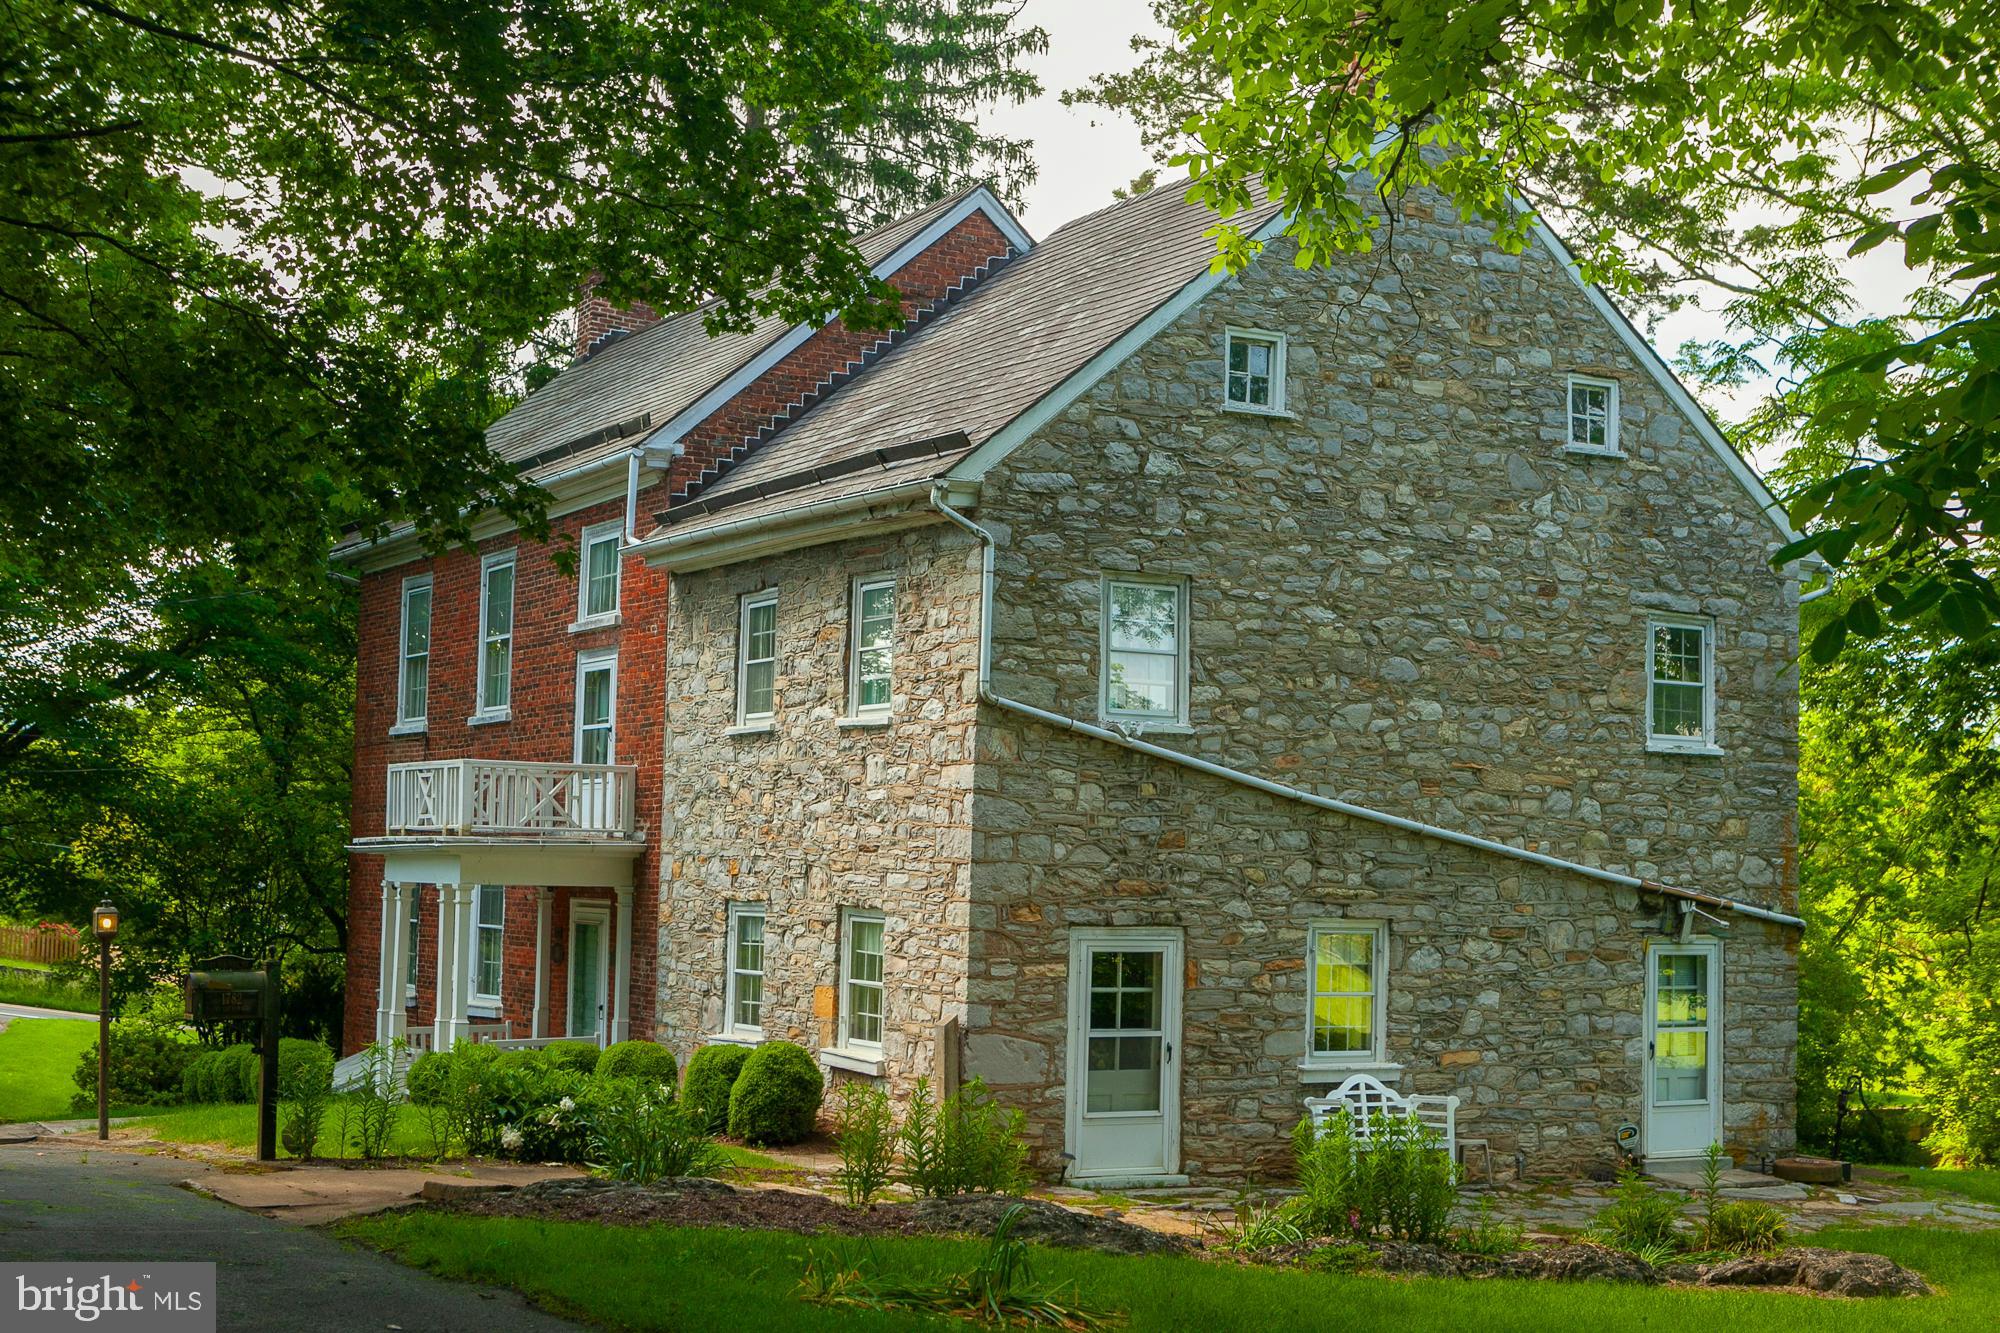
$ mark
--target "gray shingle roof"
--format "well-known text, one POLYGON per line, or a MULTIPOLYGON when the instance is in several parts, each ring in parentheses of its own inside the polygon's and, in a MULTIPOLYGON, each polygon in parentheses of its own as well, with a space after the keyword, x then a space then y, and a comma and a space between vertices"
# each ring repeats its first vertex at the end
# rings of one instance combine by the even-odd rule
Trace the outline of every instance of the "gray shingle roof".
MULTIPOLYGON (((1205 206, 1184 201, 1185 182, 1177 182, 1068 223, 978 288, 929 326, 830 396, 700 493, 698 504, 667 514, 676 536, 746 516, 873 489, 892 472, 899 481, 913 479, 925 467, 940 476, 965 453, 999 432, 1205 271, 1217 251, 1207 232, 1217 220, 1205 206), (876 451, 959 433, 966 437, 963 447, 910 464, 844 471, 876 451), (786 496, 771 493, 772 483, 829 467, 843 474, 831 481, 810 481, 786 496)), ((1254 207, 1231 221, 1254 232, 1278 210, 1259 193, 1254 207)))
MULTIPOLYGON (((644 428, 663 425, 778 340, 793 324, 776 316, 759 320, 750 331, 711 337, 702 323, 710 307, 702 307, 650 325, 578 362, 532 394, 488 429, 488 443, 503 460, 519 462, 585 442, 560 463, 567 467, 627 446, 644 428), (588 437, 607 431, 623 443, 599 444, 588 437)), ((881 263, 938 216, 979 187, 975 185, 860 236, 855 243, 870 265, 881 263)))

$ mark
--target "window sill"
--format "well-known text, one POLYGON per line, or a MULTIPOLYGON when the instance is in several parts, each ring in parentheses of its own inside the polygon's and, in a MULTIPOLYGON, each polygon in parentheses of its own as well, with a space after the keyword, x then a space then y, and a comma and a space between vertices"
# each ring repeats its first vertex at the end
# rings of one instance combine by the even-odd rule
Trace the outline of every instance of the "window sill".
POLYGON ((1616 448, 1598 448, 1567 444, 1562 448, 1565 456, 1624 460, 1629 457, 1623 450, 1616 448))
POLYGON ((835 724, 837 728, 846 729, 886 728, 892 724, 892 715, 886 713, 860 715, 838 718, 835 724))
POLYGON ((718 1033, 707 1034, 705 1040, 711 1043, 716 1043, 750 1047, 761 1045, 766 1040, 761 1033, 750 1033, 732 1030, 718 1033))
POLYGON ((722 734, 728 737, 763 735, 773 734, 776 729, 774 720, 747 722, 725 728, 722 734))
POLYGON ((500 1002, 496 997, 489 1001, 482 1003, 475 1002, 468 1005, 466 1013, 469 1019, 475 1019, 498 1020, 501 1016, 500 1002))
POLYGON ((570 634, 583 633, 608 628, 618 628, 622 623, 621 613, 615 611, 605 615, 581 618, 567 627, 570 634))
POLYGON ((1684 755, 1698 757, 1718 757, 1727 753, 1724 749, 1712 743, 1690 744, 1667 742, 1656 739, 1649 739, 1646 748, 1649 753, 1684 755))
POLYGON ((390 738, 424 735, 428 732, 427 719, 418 719, 409 721, 400 722, 390 727, 387 733, 390 738))
POLYGON ((879 1052, 868 1052, 851 1048, 822 1048, 818 1053, 819 1062, 829 1067, 862 1074, 873 1077, 882 1075, 884 1061, 879 1052))
POLYGON ((1195 728, 1185 722, 1100 715, 1100 725, 1134 738, 1144 738, 1150 736, 1190 737, 1196 734, 1195 728))
POLYGON ((511 722, 511 708, 493 710, 478 712, 467 719, 467 726, 480 726, 511 722))
POLYGON ((1264 407, 1230 402, 1225 399, 1220 410, 1231 413, 1287 421, 1296 419, 1296 414, 1282 407, 1264 407))
POLYGON ((1400 1082, 1405 1069, 1404 1065, 1375 1061, 1368 1061, 1343 1064, 1332 1064, 1300 1061, 1297 1066, 1302 1083, 1336 1085, 1357 1074, 1366 1074, 1392 1086, 1400 1082))

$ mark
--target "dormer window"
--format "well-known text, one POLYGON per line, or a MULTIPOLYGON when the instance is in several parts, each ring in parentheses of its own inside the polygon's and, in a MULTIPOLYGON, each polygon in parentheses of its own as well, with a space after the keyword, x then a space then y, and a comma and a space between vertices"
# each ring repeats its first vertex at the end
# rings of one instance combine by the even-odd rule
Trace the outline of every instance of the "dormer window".
POLYGON ((1229 410, 1278 415, 1284 414, 1285 350, 1284 335, 1272 332, 1231 328, 1226 333, 1225 381, 1224 407, 1229 410))
POLYGON ((1568 378, 1568 401, 1566 450, 1574 452, 1608 455, 1622 454, 1618 441, 1618 386, 1616 381, 1574 376, 1568 378))

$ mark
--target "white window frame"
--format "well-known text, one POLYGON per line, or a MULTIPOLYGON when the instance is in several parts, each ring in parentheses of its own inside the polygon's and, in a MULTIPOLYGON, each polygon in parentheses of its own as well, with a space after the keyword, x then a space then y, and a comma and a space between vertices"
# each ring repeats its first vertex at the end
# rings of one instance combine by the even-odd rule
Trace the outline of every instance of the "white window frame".
POLYGON ((506 889, 504 885, 478 884, 474 886, 470 907, 470 922, 468 958, 468 994, 471 1007, 498 1009, 502 1001, 501 990, 504 986, 505 960, 506 889), (482 990, 479 985, 481 967, 480 948, 484 935, 489 932, 497 935, 499 943, 497 986, 492 992, 482 990), (499 902, 499 919, 491 924, 483 923, 481 916, 481 899, 489 893, 499 902))
POLYGON ((1620 385, 1617 380, 1591 376, 1572 374, 1566 377, 1563 410, 1565 452, 1610 457, 1624 457, 1619 440, 1620 385), (1606 390, 1607 399, 1606 442, 1602 447, 1578 442, 1575 438, 1574 394, 1578 387, 1606 390))
POLYGON ((603 729, 608 731, 607 757, 603 762, 613 765, 617 760, 618 652, 614 649, 602 649, 578 653, 575 681, 573 716, 573 761, 579 764, 585 763, 583 755, 586 726, 582 710, 585 698, 585 681, 588 674, 598 670, 608 670, 610 690, 608 722, 603 729))
POLYGON ((840 1047, 879 1053, 883 1044, 882 1038, 866 1039, 855 1036, 853 1028, 854 1006, 851 998, 854 987, 873 988, 879 997, 880 1020, 884 1036, 887 1030, 886 987, 887 934, 884 913, 871 909, 848 909, 842 914, 838 1004, 840 1047), (856 980, 853 972, 854 928, 858 923, 873 923, 882 927, 881 946, 882 976, 873 982, 856 980))
POLYGON ((778 589, 774 587, 741 596, 739 600, 738 635, 735 678, 736 708, 736 726, 743 727, 768 728, 775 716, 777 670, 777 619, 778 589), (753 659, 759 663, 769 660, 772 670, 772 696, 770 710, 754 713, 748 711, 748 670, 754 661, 749 657, 750 637, 750 618, 753 610, 766 606, 773 607, 772 657, 753 659))
POLYGON ((849 624, 848 683, 849 717, 874 718, 886 717, 892 709, 894 681, 895 637, 899 617, 896 602, 896 580, 893 575, 869 575, 855 578, 851 587, 849 624), (861 700, 862 615, 863 599, 866 592, 887 586, 891 596, 889 667, 888 681, 891 697, 880 704, 864 705, 861 700))
POLYGON ((1387 1063, 1388 975, 1388 923, 1378 920, 1326 918, 1309 923, 1305 953, 1304 1058, 1301 1066, 1308 1069, 1378 1068, 1387 1063), (1316 964, 1319 938, 1324 934, 1367 934, 1372 938, 1371 973, 1372 993, 1371 1017, 1373 1044, 1371 1050, 1354 1052, 1318 1052, 1313 1048, 1316 1002, 1321 995, 1348 995, 1352 992, 1320 992, 1317 988, 1316 964))
POLYGON ((400 624, 398 646, 398 669, 395 731, 413 733, 427 730, 428 703, 430 698, 431 674, 429 670, 431 654, 430 647, 435 607, 434 581, 431 574, 407 577, 402 583, 400 624), (418 592, 426 593, 426 632, 424 658, 426 673, 425 709, 419 713, 406 713, 409 666, 414 655, 410 652, 411 598, 418 592))
POLYGON ((724 965, 725 997, 722 1032, 732 1037, 761 1040, 764 1033, 763 1016, 770 999, 768 984, 769 939, 767 906, 760 902, 731 902, 728 907, 724 965), (755 1026, 737 1023, 738 980, 739 970, 737 964, 741 922, 748 917, 756 917, 760 923, 760 965, 755 974, 760 979, 759 1021, 755 1026))
POLYGON ((578 563, 579 593, 576 622, 571 626, 572 631, 619 624, 622 602, 623 526, 622 520, 611 520, 582 528, 578 540, 578 563), (607 610, 594 613, 588 608, 591 582, 589 555, 592 547, 608 540, 614 542, 616 553, 613 565, 611 607, 607 610))
POLYGON ((1186 577, 1119 573, 1102 576, 1100 590, 1099 712, 1102 719, 1159 727, 1187 727, 1189 714, 1190 638, 1190 583, 1186 577), (1112 616, 1112 591, 1116 585, 1127 585, 1172 588, 1177 594, 1175 685, 1175 706, 1171 713, 1157 713, 1113 708, 1111 700, 1112 616))
POLYGON ((475 669, 476 697, 475 721, 504 719, 511 716, 511 680, 516 619, 514 612, 518 602, 518 567, 515 550, 488 554, 481 561, 479 596, 480 602, 480 617, 475 669), (503 566, 511 568, 509 601, 508 630, 504 636, 489 636, 490 602, 490 581, 493 571, 503 566), (505 638, 507 657, 507 700, 496 703, 488 698, 486 663, 489 641, 505 638))
POLYGON ((1225 331, 1222 365, 1222 404, 1223 410, 1268 416, 1289 416, 1286 389, 1287 372, 1286 335, 1277 331, 1230 326, 1225 331), (1231 350, 1238 340, 1271 344, 1272 360, 1270 377, 1271 399, 1269 405, 1233 401, 1229 395, 1231 350))
POLYGON ((409 900, 408 920, 409 928, 409 944, 405 966, 405 996, 406 1008, 416 1000, 419 968, 423 892, 418 885, 405 885, 409 900))
POLYGON ((1715 621, 1707 616, 1656 613, 1648 616, 1645 631, 1644 709, 1647 750, 1657 752, 1702 753, 1721 753, 1716 741, 1715 621), (1702 668, 1703 732, 1697 737, 1655 734, 1654 714, 1655 656, 1658 628, 1694 628, 1702 633, 1702 668))

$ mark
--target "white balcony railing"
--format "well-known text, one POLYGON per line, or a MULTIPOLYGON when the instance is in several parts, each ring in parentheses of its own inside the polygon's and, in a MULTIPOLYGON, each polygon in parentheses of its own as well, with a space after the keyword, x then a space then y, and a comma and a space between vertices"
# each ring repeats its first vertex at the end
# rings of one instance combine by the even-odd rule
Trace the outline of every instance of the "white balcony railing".
POLYGON ((632 835, 635 830, 636 767, 628 765, 553 764, 460 759, 391 764, 387 774, 386 829, 389 834, 472 834, 487 833, 632 835))

